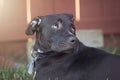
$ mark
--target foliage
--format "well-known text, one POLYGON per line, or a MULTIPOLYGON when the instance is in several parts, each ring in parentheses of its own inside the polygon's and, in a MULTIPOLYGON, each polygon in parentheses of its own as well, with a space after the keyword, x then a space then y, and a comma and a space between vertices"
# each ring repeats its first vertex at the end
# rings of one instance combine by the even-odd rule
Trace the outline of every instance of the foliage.
POLYGON ((33 80, 33 76, 29 74, 28 75, 27 68, 23 67, 19 68, 11 68, 5 67, 1 67, 0 70, 0 80, 33 80))
POLYGON ((120 55, 120 49, 116 47, 114 48, 110 46, 104 48, 102 49, 113 54, 117 54, 120 55))

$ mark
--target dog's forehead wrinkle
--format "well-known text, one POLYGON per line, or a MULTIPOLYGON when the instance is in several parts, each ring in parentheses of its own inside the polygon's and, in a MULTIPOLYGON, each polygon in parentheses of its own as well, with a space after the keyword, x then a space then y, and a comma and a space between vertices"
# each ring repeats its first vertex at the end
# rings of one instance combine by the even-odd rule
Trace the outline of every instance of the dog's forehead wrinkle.
POLYGON ((51 15, 43 16, 43 18, 44 22, 48 22, 50 23, 60 20, 67 22, 65 21, 71 21, 70 17, 72 16, 61 14, 53 14, 55 15, 51 15))
POLYGON ((57 18, 51 17, 44 17, 43 20, 43 24, 47 25, 51 25, 50 26, 55 23, 57 22, 57 18))

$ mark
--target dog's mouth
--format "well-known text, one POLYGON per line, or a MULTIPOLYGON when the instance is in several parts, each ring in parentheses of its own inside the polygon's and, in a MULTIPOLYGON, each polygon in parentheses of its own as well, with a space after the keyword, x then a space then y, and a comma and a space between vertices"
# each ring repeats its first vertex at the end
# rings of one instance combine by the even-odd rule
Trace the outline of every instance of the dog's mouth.
POLYGON ((72 50, 76 47, 77 43, 77 40, 76 42, 72 41, 75 43, 64 42, 66 41, 62 42, 54 43, 51 44, 51 50, 58 52, 65 52, 71 50, 72 50))
POLYGON ((58 46, 56 45, 51 47, 51 49, 45 52, 41 53, 39 53, 39 59, 42 59, 46 57, 47 56, 53 56, 62 55, 74 52, 74 48, 75 49, 77 45, 69 46, 71 45, 66 45, 62 43, 63 44, 58 44, 58 46), (60 54, 58 54, 59 52, 60 54), (61 54, 61 53, 62 53, 63 54, 61 54))

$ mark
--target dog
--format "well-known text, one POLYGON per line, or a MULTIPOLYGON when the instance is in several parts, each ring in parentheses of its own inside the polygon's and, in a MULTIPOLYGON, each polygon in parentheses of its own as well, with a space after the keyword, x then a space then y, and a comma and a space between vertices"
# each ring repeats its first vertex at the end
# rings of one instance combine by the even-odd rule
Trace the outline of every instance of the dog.
POLYGON ((43 16, 38 16, 33 19, 28 25, 28 27, 26 30, 26 34, 29 35, 34 35, 32 34, 36 33, 36 40, 33 49, 33 53, 36 53, 37 55, 36 60, 35 58, 35 63, 34 70, 35 68, 34 75, 34 80, 120 80, 120 56, 118 55, 114 55, 96 48, 88 47, 81 43, 76 36, 76 31, 74 23, 74 16, 71 14, 63 13, 65 14, 54 14, 43 16))

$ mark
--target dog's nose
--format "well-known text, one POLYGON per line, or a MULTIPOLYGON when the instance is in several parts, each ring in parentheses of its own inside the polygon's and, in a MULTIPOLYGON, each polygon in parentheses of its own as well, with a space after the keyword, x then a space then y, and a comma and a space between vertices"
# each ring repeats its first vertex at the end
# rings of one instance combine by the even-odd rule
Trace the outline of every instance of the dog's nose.
POLYGON ((75 44, 77 42, 77 38, 72 36, 70 38, 69 36, 68 42, 71 44, 75 44))

